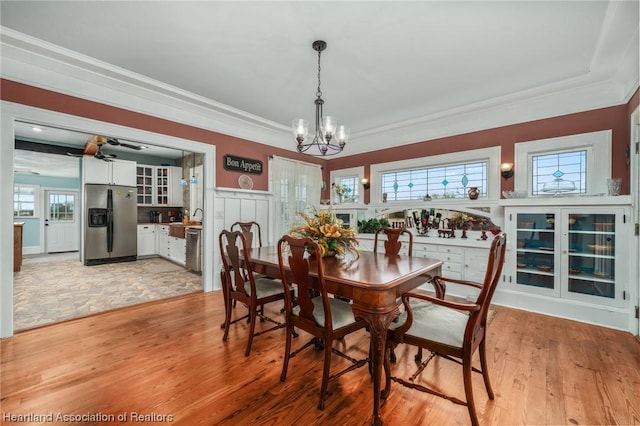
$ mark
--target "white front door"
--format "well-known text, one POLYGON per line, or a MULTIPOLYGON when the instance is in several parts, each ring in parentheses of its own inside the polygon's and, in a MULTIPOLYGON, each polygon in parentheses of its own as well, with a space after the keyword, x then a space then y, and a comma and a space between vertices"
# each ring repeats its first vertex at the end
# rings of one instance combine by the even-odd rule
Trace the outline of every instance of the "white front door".
POLYGON ((51 253, 73 251, 78 251, 79 247, 78 235, 79 229, 77 205, 78 201, 78 191, 45 190, 45 199, 46 208, 45 217, 45 253, 51 253))

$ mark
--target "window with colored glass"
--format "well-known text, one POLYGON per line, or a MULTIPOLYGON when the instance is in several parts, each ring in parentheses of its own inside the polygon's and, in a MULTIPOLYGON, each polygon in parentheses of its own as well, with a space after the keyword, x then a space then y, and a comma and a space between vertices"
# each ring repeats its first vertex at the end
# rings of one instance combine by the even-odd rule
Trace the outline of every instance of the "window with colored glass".
POLYGON ((397 201, 422 200, 428 197, 432 199, 460 199, 467 198, 469 189, 476 186, 479 191, 479 198, 485 198, 487 185, 487 161, 476 161, 467 163, 446 165, 406 170, 391 171, 381 173, 381 192, 387 194, 387 201, 397 201))

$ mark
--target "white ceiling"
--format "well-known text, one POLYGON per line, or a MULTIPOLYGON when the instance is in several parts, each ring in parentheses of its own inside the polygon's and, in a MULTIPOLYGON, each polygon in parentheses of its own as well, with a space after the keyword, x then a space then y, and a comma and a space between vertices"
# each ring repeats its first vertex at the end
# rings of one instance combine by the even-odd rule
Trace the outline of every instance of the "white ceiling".
MULTIPOLYGON (((18 174, 50 176, 57 177, 79 177, 79 164, 78 157, 25 150, 16 150, 14 156, 14 172, 18 174)), ((30 123, 22 122, 15 122, 14 131, 17 138, 30 142, 83 148, 87 140, 92 137, 92 134, 30 123)), ((109 144, 103 144, 102 151, 106 154, 113 155, 117 158, 127 158, 127 154, 143 155, 163 159, 174 160, 182 157, 185 153, 184 151, 118 138, 118 142, 143 147, 143 150, 132 150, 123 146, 116 146, 109 144)))
POLYGON ((315 39, 323 39, 329 44, 322 56, 322 87, 326 115, 333 115, 356 135, 372 134, 383 129, 442 115, 476 103, 505 103, 522 96, 530 97, 574 86, 579 83, 614 82, 620 102, 638 87, 638 1, 377 1, 373 2, 171 1, 156 2, 142 1, 1 1, 0 8, 2 26, 203 97, 249 118, 260 117, 281 126, 289 126, 293 118, 313 119, 317 77, 317 55, 310 46, 315 39))

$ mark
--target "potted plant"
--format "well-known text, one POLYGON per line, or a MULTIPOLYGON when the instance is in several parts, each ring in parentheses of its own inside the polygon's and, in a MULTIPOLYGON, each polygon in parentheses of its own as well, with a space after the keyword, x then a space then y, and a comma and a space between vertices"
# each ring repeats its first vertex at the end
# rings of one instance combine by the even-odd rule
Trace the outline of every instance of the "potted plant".
POLYGON ((386 218, 373 218, 371 219, 358 221, 358 233, 375 233, 379 229, 383 227, 389 227, 390 224, 386 218))

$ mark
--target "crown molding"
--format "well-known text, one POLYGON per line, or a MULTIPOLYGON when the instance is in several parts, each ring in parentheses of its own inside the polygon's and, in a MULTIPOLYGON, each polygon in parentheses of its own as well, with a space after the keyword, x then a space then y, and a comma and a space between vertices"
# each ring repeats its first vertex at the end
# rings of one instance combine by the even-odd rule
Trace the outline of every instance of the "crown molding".
MULTIPOLYGON (((282 143, 284 134, 289 135, 290 131, 288 127, 132 72, 6 28, 0 26, 0 46, 2 50, 2 77, 17 82, 112 106, 177 122, 261 143, 277 146, 282 143)), ((293 147, 282 145, 283 150, 293 147)))
MULTIPOLYGON (((295 146, 288 126, 282 125, 109 64, 0 26, 0 47, 2 51, 2 77, 17 82, 144 114, 153 116, 295 152, 295 146)), ((352 134, 347 150, 334 158, 342 157, 460 134, 623 104, 627 102, 638 87, 637 51, 638 37, 636 30, 635 39, 630 42, 615 74, 608 72, 611 67, 600 65, 608 56, 597 53, 591 70, 585 75, 508 95, 479 102, 442 112, 352 134)), ((605 49, 608 44, 601 42, 601 49, 605 49)))

